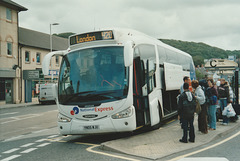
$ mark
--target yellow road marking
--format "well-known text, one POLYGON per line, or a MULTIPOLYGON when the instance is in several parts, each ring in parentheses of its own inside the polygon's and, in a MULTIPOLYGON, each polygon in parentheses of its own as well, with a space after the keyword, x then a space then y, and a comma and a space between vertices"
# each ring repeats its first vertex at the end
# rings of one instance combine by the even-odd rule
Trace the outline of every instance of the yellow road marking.
POLYGON ((140 126, 135 129, 137 130, 143 127, 144 126, 140 126))
POLYGON ((96 146, 98 144, 85 143, 79 142, 75 142, 75 144, 80 144, 92 146, 96 146))
POLYGON ((235 134, 217 143, 208 147, 195 151, 181 156, 179 156, 170 160, 170 161, 174 161, 179 160, 186 157, 196 154, 209 149, 215 147, 224 143, 230 140, 239 135, 240 135, 240 131, 235 134))
POLYGON ((66 138, 72 135, 68 135, 66 136, 60 136, 52 138, 48 138, 47 140, 49 141, 56 142, 68 142, 60 139, 66 138))
POLYGON ((140 160, 129 158, 121 156, 115 155, 110 154, 102 152, 91 150, 94 148, 99 146, 101 145, 96 145, 92 146, 86 149, 87 151, 98 154, 112 157, 117 158, 128 160, 133 161, 140 161, 140 160))
MULTIPOLYGON (((89 151, 88 152, 94 153, 107 156, 117 158, 128 160, 133 161, 140 161, 140 160, 129 158, 121 156, 110 154, 102 152, 91 150, 96 147, 97 147, 101 146, 100 145, 88 143, 76 142, 75 143, 75 144, 86 145, 91 146, 85 150, 89 151)), ((62 137, 58 137, 56 138, 46 139, 49 141, 62 142, 66 142, 68 141, 58 140, 59 139, 62 137)))
POLYGON ((173 120, 172 120, 166 123, 167 124, 169 124, 177 120, 175 119, 173 120))

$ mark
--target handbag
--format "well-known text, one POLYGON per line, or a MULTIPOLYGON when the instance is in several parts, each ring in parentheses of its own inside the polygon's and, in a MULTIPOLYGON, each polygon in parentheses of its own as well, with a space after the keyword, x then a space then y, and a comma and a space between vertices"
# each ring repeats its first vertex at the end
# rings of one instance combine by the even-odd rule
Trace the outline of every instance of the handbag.
POLYGON ((236 114, 231 103, 227 105, 222 112, 223 117, 224 116, 227 116, 229 118, 230 117, 234 117, 236 114))
POLYGON ((211 106, 212 105, 216 105, 217 103, 217 96, 214 95, 210 97, 211 106))
MULTIPOLYGON (((198 115, 201 111, 201 106, 197 98, 196 100, 196 107, 195 111, 198 115)), ((196 89, 194 92, 194 97, 195 95, 196 89)))
POLYGON ((201 111, 201 106, 198 100, 196 98, 196 109, 195 111, 198 115, 201 111))

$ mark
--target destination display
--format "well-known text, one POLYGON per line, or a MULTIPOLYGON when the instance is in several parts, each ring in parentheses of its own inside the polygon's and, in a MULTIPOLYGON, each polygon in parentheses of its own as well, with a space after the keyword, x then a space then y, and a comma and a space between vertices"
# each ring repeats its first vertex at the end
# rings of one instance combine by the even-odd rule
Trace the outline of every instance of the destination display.
POLYGON ((70 45, 72 45, 82 43, 94 41, 103 40, 109 40, 114 39, 113 31, 109 30, 111 31, 101 31, 88 33, 82 34, 77 35, 70 37, 70 45))

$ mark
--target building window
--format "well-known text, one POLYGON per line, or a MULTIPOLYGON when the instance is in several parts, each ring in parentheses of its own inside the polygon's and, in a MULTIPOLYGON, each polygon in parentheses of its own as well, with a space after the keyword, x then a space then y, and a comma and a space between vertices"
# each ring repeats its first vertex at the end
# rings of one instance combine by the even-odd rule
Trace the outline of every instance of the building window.
POLYGON ((30 62, 30 52, 29 51, 25 51, 25 62, 28 63, 30 62))
POLYGON ((39 65, 41 62, 41 53, 37 53, 36 56, 36 61, 39 65))
POLYGON ((6 10, 6 18, 8 21, 12 21, 12 10, 8 8, 6 10))
POLYGON ((59 56, 56 56, 55 61, 56 59, 56 65, 59 65, 59 56))
POLYGON ((12 43, 11 42, 7 42, 7 55, 11 56, 12 54, 12 43))

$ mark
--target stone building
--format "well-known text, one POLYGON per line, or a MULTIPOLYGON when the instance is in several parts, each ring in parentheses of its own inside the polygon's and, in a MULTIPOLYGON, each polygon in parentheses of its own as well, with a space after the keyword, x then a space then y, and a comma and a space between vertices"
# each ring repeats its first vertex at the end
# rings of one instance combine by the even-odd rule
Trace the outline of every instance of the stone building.
POLYGON ((19 89, 20 75, 19 65, 18 38, 19 40, 18 33, 18 28, 19 20, 18 16, 19 12, 28 10, 24 7, 10 0, 1 0, 0 3, 0 104, 11 103, 20 103, 19 89))
POLYGON ((216 78, 215 79, 216 82, 217 78, 224 78, 230 82, 231 82, 231 80, 234 75, 235 70, 238 68, 238 63, 237 63, 234 61, 226 59, 212 59, 208 61, 207 61, 205 65, 205 67, 208 71, 208 77, 216 78))
MULTIPOLYGON (((55 79, 56 80, 58 76, 59 68, 61 61, 61 57, 57 56, 52 58, 52 64, 49 71, 49 75, 47 76, 36 78, 27 78, 24 74, 29 72, 30 71, 34 72, 34 71, 39 73, 41 76, 42 70, 42 63, 44 56, 50 52, 50 35, 48 34, 43 33, 24 28, 19 27, 19 52, 20 58, 19 56, 20 61, 21 73, 23 73, 23 75, 21 75, 21 80, 20 87, 21 91, 20 93, 22 100, 22 101, 27 102, 37 101, 38 92, 39 92, 38 88, 40 83, 44 83, 47 81, 51 82, 52 80, 51 72, 53 72, 53 79, 55 79)), ((52 49, 53 51, 60 50, 66 50, 68 47, 68 39, 63 38, 52 35, 52 49)))
MULTIPOLYGON (((0 3, 0 104, 6 104, 28 102, 37 101, 37 88, 39 84, 44 81, 51 80, 51 74, 49 76, 41 77, 42 66, 42 62, 45 55, 50 52, 50 34, 46 34, 28 29, 19 27, 19 20, 18 16, 19 12, 28 10, 24 7, 10 0, 1 0, 0 3), (30 74, 37 76, 30 78, 30 74), (38 73, 38 76, 35 74, 38 73)), ((61 50, 66 50, 68 47, 68 40, 66 39, 55 36, 52 36, 52 51, 61 50)), ((55 56, 52 60, 52 64, 49 73, 54 72, 54 79, 58 78, 57 77, 59 66, 61 62, 61 58, 55 56)))

